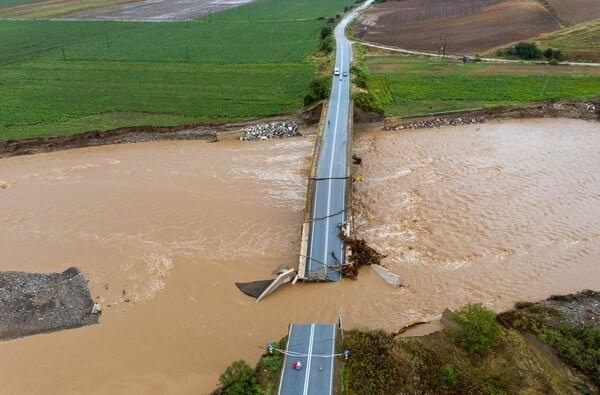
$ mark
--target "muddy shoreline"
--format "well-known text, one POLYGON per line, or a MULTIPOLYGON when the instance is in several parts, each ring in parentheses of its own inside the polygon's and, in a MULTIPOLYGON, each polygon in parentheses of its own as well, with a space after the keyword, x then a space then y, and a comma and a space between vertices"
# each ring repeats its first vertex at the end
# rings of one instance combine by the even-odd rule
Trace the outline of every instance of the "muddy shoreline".
MULTIPOLYGON (((0 158, 96 146, 168 140, 198 140, 217 141, 224 138, 238 138, 243 128, 254 124, 282 120, 292 120, 298 123, 302 129, 316 125, 320 117, 322 105, 320 105, 300 116, 280 116, 234 123, 205 123, 171 126, 145 126, 125 127, 104 131, 91 131, 71 135, 11 140, 0 143, 0 158)), ((493 109, 484 109, 433 114, 422 116, 385 118, 355 111, 355 130, 360 131, 402 129, 402 125, 411 125, 411 128, 422 128, 433 127, 428 122, 437 120, 449 125, 454 124, 456 119, 466 120, 475 117, 483 120, 502 119, 546 118, 567 118, 591 120, 600 120, 600 101, 591 101, 587 102, 554 102, 519 108, 500 107, 493 109)))

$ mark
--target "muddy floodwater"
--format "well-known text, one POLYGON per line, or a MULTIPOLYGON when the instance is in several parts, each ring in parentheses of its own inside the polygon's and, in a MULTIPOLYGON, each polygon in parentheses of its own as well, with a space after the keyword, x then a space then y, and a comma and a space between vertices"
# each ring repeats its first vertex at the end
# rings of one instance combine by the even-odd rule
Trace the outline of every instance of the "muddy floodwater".
POLYGON ((357 134, 354 149, 364 160, 355 170, 363 180, 355 184, 356 232, 385 254, 384 264, 401 276, 404 288, 392 289, 367 268, 361 272, 358 280, 329 284, 299 284, 287 287, 258 304, 237 290, 233 282, 266 279, 279 263, 297 264, 308 171, 313 137, 261 142, 161 142, 82 149, 0 160, 0 270, 58 272, 77 265, 88 277, 92 296, 105 306, 99 325, 0 343, 0 393, 19 394, 187 394, 208 393, 218 384, 218 376, 231 361, 241 358, 254 365, 267 342, 285 336, 289 322, 333 322, 340 311, 347 326, 378 326, 390 331, 412 321, 438 318, 445 307, 455 308, 477 300, 499 311, 520 300, 538 300, 553 294, 600 288, 600 123, 559 119, 498 122, 433 130, 357 134))

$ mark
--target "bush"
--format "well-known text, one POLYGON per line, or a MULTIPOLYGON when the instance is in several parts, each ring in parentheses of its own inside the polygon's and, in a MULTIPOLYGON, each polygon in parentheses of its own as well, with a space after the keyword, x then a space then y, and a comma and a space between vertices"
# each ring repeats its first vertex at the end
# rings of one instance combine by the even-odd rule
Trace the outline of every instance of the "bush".
POLYGON ((481 354, 488 350, 493 344, 497 338, 500 332, 500 327, 495 318, 495 313, 487 309, 482 304, 470 304, 458 310, 452 319, 459 325, 459 329, 456 330, 454 334, 468 352, 476 354, 481 354))
POLYGON ((242 359, 231 364, 220 377, 221 388, 217 393, 221 395, 237 395, 241 394, 256 395, 260 395, 260 389, 258 385, 256 377, 252 368, 243 361, 242 359))
POLYGON ((261 363, 261 367, 267 371, 268 373, 272 375, 277 373, 281 367, 283 362, 281 357, 278 355, 273 355, 271 356, 267 356, 262 358, 261 363))
POLYGON ((321 39, 324 39, 331 34, 333 30, 332 27, 327 25, 328 26, 324 26, 321 30, 321 34, 320 32, 321 39))
POLYGON ((554 60, 557 62, 563 61, 564 59, 564 55, 561 50, 557 49, 558 50, 551 49, 553 48, 547 48, 543 53, 544 57, 550 60, 554 60))
POLYGON ((321 40, 321 42, 319 48, 322 51, 328 54, 332 52, 334 48, 334 42, 333 37, 330 35, 321 40))
POLYGON ((505 51, 506 56, 526 60, 533 60, 540 59, 542 55, 542 51, 538 48, 536 44, 534 43, 521 42, 505 51))
POLYGON ((451 385, 455 385, 457 381, 457 375, 456 373, 453 365, 449 363, 447 363, 442 366, 440 373, 441 380, 446 384, 451 385))
POLYGON ((316 78, 311 81, 309 86, 311 91, 311 95, 315 100, 324 99, 329 97, 332 81, 332 76, 325 76, 320 78, 316 78))

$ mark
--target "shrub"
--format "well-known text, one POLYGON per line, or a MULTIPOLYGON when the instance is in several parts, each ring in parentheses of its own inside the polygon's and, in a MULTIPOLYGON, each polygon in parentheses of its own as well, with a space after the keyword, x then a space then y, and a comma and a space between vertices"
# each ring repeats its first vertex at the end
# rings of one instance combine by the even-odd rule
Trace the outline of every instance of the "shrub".
POLYGON ((256 377, 252 368, 242 359, 231 364, 220 377, 221 388, 217 393, 221 395, 236 395, 241 394, 256 395, 260 395, 260 389, 258 385, 256 377))
POLYGON ((441 380, 446 384, 451 385, 455 385, 457 381, 457 375, 453 365, 451 363, 447 363, 442 366, 440 373, 441 380))
POLYGON ((267 356, 262 358, 261 363, 262 368, 263 368, 270 374, 274 374, 278 372, 282 365, 282 358, 278 355, 274 355, 270 356, 267 356))
POLYGON ((310 83, 311 96, 316 100, 323 99, 329 97, 332 81, 332 76, 323 76, 325 77, 317 78, 313 79, 310 83))
POLYGON ((332 27, 327 25, 328 26, 324 26, 321 30, 321 34, 320 32, 321 39, 324 39, 331 34, 333 30, 332 27))
POLYGON ((543 53, 544 57, 545 57, 550 60, 555 60, 559 62, 564 60, 564 55, 560 49, 555 50, 551 48, 547 48, 543 53))
POLYGON ((509 57, 511 57, 526 60, 533 60, 541 58, 542 52, 535 43, 522 42, 508 49, 505 54, 509 57))
POLYGON ((453 317, 453 321, 459 325, 459 329, 455 330, 454 334, 468 352, 476 354, 481 354, 488 350, 493 344, 497 338, 500 332, 500 327, 496 321, 495 317, 495 313, 487 309, 482 304, 470 304, 458 310, 453 317))

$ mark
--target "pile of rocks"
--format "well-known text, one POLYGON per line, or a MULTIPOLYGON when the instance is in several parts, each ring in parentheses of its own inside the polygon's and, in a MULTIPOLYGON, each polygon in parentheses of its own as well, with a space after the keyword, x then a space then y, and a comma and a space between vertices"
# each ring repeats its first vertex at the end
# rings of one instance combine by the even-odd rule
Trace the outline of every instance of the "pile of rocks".
POLYGON ((301 134, 298 130, 298 125, 292 121, 280 121, 278 122, 273 122, 265 124, 259 124, 247 127, 243 129, 244 135, 239 139, 245 141, 264 140, 274 138, 280 138, 301 136, 301 134))
POLYGON ((473 116, 471 117, 440 118, 431 119, 433 120, 414 121, 404 124, 395 126, 390 129, 393 130, 416 129, 429 128, 438 128, 444 126, 450 126, 465 125, 483 123, 485 122, 485 118, 482 116, 473 116))

